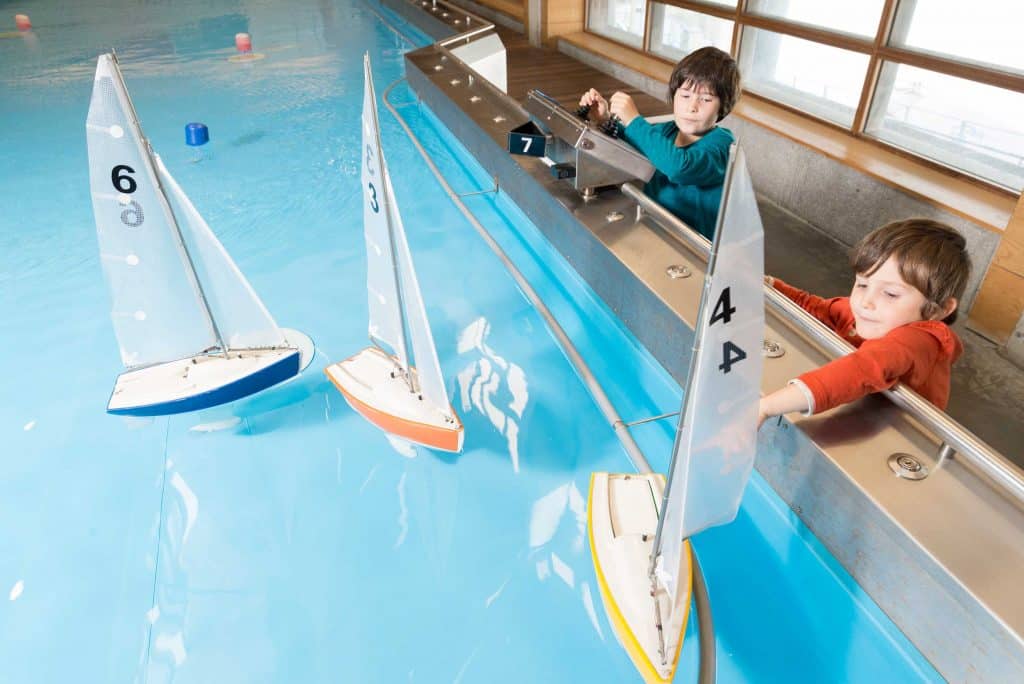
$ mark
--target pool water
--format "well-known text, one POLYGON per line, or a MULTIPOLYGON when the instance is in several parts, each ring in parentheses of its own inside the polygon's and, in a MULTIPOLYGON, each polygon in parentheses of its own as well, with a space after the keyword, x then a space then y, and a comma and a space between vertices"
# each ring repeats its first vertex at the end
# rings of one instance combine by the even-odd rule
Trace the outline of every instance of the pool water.
MULTIPOLYGON (((321 369, 365 347, 367 323, 359 157, 363 52, 371 52, 378 95, 404 74, 403 54, 412 47, 380 17, 423 44, 427 38, 371 1, 341 0, 295 3, 217 0, 163 2, 27 0, 4 6, 3 23, 17 11, 31 15, 33 33, 0 40, 0 328, 6 352, 0 359, 0 680, 15 682, 627 682, 639 679, 610 629, 598 594, 585 533, 585 502, 591 470, 629 471, 630 464, 581 382, 506 271, 444 194, 391 113, 380 106, 383 142, 449 390, 466 430, 465 453, 447 456, 391 440, 348 408, 321 369), (93 225, 84 126, 97 54, 115 47, 145 133, 278 321, 313 336, 319 355, 299 379, 227 406, 162 419, 119 419, 103 412, 120 365, 93 225), (212 142, 198 153, 184 144, 183 126, 194 120, 209 125, 212 142), (262 60, 232 63, 234 33, 248 31, 262 60)), ((940 677, 756 474, 736 522, 695 538, 714 608, 720 682, 940 681, 940 677)), ((467 197, 466 202, 539 290, 628 421, 674 409, 681 390, 554 252, 519 210, 500 193, 467 197)), ((486 175, 401 82, 390 96, 459 193, 489 188, 486 175)), ((662 420, 635 430, 655 469, 666 469, 673 428, 662 420)), ((696 636, 686 646, 679 681, 695 680, 696 636)))

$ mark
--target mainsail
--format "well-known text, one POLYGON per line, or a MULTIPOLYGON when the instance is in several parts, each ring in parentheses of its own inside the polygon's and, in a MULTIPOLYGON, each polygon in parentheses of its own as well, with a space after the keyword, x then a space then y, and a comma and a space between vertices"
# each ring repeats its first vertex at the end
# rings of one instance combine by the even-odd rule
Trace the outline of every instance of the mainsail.
POLYGON ((144 139, 113 54, 99 57, 86 127, 90 167, 90 185, 104 273, 111 293, 113 323, 124 365, 131 367, 188 357, 202 350, 218 346, 217 336, 174 224, 175 218, 162 192, 149 155, 148 142, 144 139))
POLYGON ((389 211, 391 187, 384 179, 386 173, 379 136, 376 102, 368 53, 364 58, 364 99, 362 115, 362 136, 363 140, 362 183, 364 195, 364 232, 367 255, 367 277, 370 337, 391 347, 403 369, 407 371, 409 367, 408 351, 402 322, 400 285, 393 246, 392 216, 398 213, 389 211))
POLYGON ((364 57, 365 85, 363 115, 363 165, 362 178, 365 196, 364 221, 368 266, 367 278, 371 337, 391 346, 404 370, 410 369, 410 345, 418 378, 418 391, 433 405, 448 411, 450 404, 401 218, 396 204, 394 191, 380 142, 378 121, 369 54, 364 57))
POLYGON ((656 583, 674 598, 681 578, 675 576, 684 540, 704 529, 734 520, 756 456, 757 408, 762 370, 761 350, 764 327, 763 272, 763 229, 743 151, 736 145, 732 151, 731 170, 727 178, 695 334, 695 343, 688 381, 653 555, 656 583))

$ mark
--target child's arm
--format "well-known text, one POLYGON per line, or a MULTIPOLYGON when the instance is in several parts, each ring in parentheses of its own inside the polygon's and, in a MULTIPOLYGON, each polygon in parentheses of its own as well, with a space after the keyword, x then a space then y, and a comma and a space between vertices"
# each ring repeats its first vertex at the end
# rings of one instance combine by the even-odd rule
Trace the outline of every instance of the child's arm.
POLYGON ((769 417, 781 415, 797 411, 804 412, 807 416, 814 412, 813 397, 810 397, 806 386, 801 386, 798 381, 792 381, 784 387, 762 398, 759 403, 758 428, 769 417))
POLYGON ((816 414, 876 392, 891 388, 916 364, 932 365, 940 353, 941 345, 930 333, 911 326, 901 326, 882 338, 865 341, 856 351, 802 375, 790 385, 761 399, 759 423, 768 417, 799 410, 816 414), (801 383, 810 395, 810 401, 799 385, 801 383))
POLYGON ((842 309, 836 304, 845 298, 823 298, 804 291, 792 286, 777 278, 770 276, 765 276, 766 283, 783 294, 792 301, 826 325, 842 334, 841 327, 850 323, 844 318, 842 309))
POLYGON ((662 134, 660 128, 647 122, 642 116, 636 116, 622 130, 622 137, 646 156, 657 170, 665 174, 673 184, 706 186, 723 183, 728 158, 729 145, 707 145, 693 144, 686 147, 677 147, 674 138, 662 134))

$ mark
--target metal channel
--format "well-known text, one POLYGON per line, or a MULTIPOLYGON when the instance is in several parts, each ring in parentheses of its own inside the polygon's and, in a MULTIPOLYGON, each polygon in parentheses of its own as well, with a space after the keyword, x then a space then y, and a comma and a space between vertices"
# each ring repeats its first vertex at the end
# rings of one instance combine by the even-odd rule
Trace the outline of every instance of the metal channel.
MULTIPOLYGON (((654 471, 629 432, 629 427, 621 418, 603 389, 570 339, 546 305, 512 261, 448 183, 431 157, 409 125, 389 99, 390 93, 404 78, 389 85, 382 95, 382 101, 401 126, 451 200, 459 209, 485 242, 502 262, 516 283, 545 321, 619 439, 637 471, 643 475, 654 471)), ((696 551, 690 543, 693 577, 692 590, 698 621, 699 657, 698 684, 714 684, 716 675, 716 641, 708 591, 696 551)), ((438 49, 471 73, 476 73, 441 45, 437 43, 438 49)), ((508 97, 484 78, 477 78, 501 98, 508 97)), ((485 29, 475 29, 443 42, 447 44, 468 34, 482 33, 485 29)), ((494 28, 492 24, 462 9, 466 14, 486 25, 486 29, 494 28)), ((399 36, 405 37, 377 12, 378 18, 399 36)))
MULTIPOLYGON (((901 384, 883 392, 889 399, 936 434, 961 455, 963 460, 979 470, 1004 492, 1024 504, 1024 477, 1011 462, 982 440, 908 387, 901 384)), ((766 303, 788 324, 830 353, 839 356, 849 354, 854 348, 777 290, 765 286, 766 303)), ((710 252, 710 243, 702 236, 689 229, 665 209, 649 198, 636 185, 624 184, 621 188, 622 192, 635 201, 664 229, 681 240, 698 254, 706 258, 710 252)))

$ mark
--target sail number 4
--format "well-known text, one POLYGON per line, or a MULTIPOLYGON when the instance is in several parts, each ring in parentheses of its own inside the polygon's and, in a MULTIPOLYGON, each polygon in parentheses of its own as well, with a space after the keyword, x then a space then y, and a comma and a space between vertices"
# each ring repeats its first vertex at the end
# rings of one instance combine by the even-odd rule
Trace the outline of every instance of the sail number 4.
MULTIPOLYGON (((725 287, 719 297, 714 307, 709 324, 709 328, 720 321, 728 325, 737 309, 731 305, 730 287, 725 287)), ((734 364, 747 358, 747 353, 731 341, 726 339, 722 346, 722 363, 717 367, 724 373, 729 373, 734 364)))
MULTIPOLYGON (((135 173, 134 169, 127 165, 115 165, 111 171, 111 182, 117 191, 125 195, 129 195, 137 191, 137 182, 130 174, 135 173)), ((144 213, 142 207, 134 200, 128 200, 126 209, 120 213, 121 222, 130 227, 140 227, 144 222, 144 213)))

